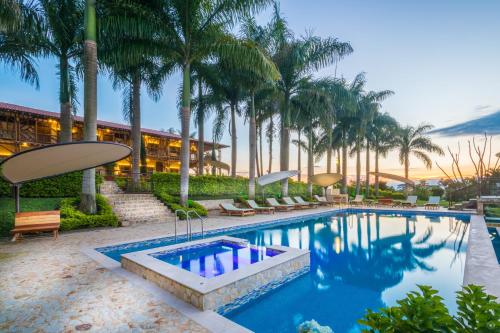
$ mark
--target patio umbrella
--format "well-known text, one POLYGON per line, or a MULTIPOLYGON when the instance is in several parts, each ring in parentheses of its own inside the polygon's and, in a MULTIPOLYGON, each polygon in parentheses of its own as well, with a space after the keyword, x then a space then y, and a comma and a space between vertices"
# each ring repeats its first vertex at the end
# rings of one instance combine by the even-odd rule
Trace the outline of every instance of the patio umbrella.
POLYGON ((79 142, 64 143, 45 146, 23 151, 11 156, 0 163, 0 175, 8 182, 14 185, 16 201, 16 211, 19 212, 19 188, 21 184, 29 181, 56 176, 71 172, 89 169, 120 160, 130 155, 132 149, 125 145, 112 142, 90 142, 83 141, 79 142))
POLYGON ((227 164, 223 162, 219 161, 206 159, 204 163, 205 163, 205 166, 212 166, 216 168, 221 169, 228 171, 230 170, 230 166, 227 164))
POLYGON ((293 177, 299 174, 297 170, 291 170, 289 171, 283 171, 271 173, 262 176, 256 179, 257 184, 261 186, 262 188, 262 199, 264 199, 264 186, 272 183, 293 177))
POLYGON ((341 174, 335 173, 320 173, 322 174, 317 174, 312 176, 311 181, 315 184, 325 188, 336 183, 342 179, 343 178, 341 174))
POLYGON ((415 183, 411 180, 407 178, 400 176, 392 174, 387 173, 375 172, 370 172, 370 174, 384 178, 390 179, 401 182, 414 187, 415 185, 415 183))
POLYGON ((260 177, 256 180, 258 184, 262 186, 270 184, 279 181, 298 175, 298 171, 296 170, 293 170, 289 171, 283 171, 271 173, 260 177))

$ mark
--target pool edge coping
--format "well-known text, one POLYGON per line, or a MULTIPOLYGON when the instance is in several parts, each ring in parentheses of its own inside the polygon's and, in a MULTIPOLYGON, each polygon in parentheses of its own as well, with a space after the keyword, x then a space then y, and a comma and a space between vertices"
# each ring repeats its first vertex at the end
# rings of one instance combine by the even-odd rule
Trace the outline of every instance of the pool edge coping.
POLYGON ((484 286, 486 292, 500 299, 500 265, 496 256, 491 239, 490 239, 485 219, 483 215, 471 215, 469 235, 467 246, 466 258, 464 270, 463 285, 465 286, 471 284, 484 286))

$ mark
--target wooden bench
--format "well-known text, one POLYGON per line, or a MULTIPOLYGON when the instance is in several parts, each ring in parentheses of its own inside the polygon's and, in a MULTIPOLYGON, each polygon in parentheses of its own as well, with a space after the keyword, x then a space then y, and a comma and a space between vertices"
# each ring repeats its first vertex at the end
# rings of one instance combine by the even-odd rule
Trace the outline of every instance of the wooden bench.
POLYGON ((15 213, 15 224, 14 229, 10 232, 14 235, 12 241, 16 241, 25 233, 33 233, 47 231, 52 231, 55 240, 58 236, 58 232, 60 225, 60 211, 56 210, 54 211, 26 212, 15 213))

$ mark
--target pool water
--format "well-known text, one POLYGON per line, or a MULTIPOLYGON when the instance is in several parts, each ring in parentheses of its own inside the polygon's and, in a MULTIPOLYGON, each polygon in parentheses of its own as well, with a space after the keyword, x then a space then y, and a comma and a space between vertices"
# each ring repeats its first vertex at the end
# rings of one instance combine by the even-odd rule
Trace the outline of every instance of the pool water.
POLYGON ((210 243, 198 245, 171 251, 154 253, 149 254, 157 259, 191 272, 200 276, 207 278, 212 278, 253 264, 274 256, 280 253, 263 247, 256 248, 225 241, 218 241, 210 243))
MULTIPOLYGON (((452 313, 456 312, 455 293, 462 283, 470 215, 444 214, 433 212, 417 215, 411 212, 366 211, 349 209, 348 211, 333 213, 319 217, 289 221, 277 221, 273 224, 256 228, 226 231, 222 234, 245 239, 261 248, 273 245, 279 245, 311 250, 311 267, 309 272, 250 302, 224 315, 228 318, 256 332, 297 332, 297 326, 304 321, 313 319, 332 328, 335 333, 360 332, 362 328, 356 323, 365 313, 367 308, 376 310, 382 307, 394 305, 418 284, 430 285, 437 290, 452 313)), ((172 244, 172 239, 164 238, 96 249, 102 253, 116 260, 120 260, 120 254, 172 244)))
POLYGON ((452 217, 424 216, 407 216, 370 213, 360 213, 316 219, 288 225, 236 234, 235 237, 244 238, 259 246, 280 245, 311 250, 311 271, 306 274, 226 315, 230 319, 256 332, 296 332, 298 325, 304 321, 313 319, 332 328, 337 333, 362 331, 357 322, 364 314, 367 308, 375 310, 385 306, 393 305, 408 292, 416 289, 416 284, 426 284, 436 288, 452 312, 456 311, 454 292, 459 290, 462 282, 467 238, 468 223, 452 217))
POLYGON ((497 259, 500 265, 500 227, 488 227, 488 231, 490 235, 490 237, 492 241, 493 246, 497 259))

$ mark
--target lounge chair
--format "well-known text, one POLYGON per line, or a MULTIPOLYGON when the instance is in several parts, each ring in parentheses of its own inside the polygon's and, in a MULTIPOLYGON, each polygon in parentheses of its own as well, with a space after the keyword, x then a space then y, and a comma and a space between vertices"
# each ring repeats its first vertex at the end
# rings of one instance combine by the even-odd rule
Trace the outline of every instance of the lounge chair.
POLYGON ((307 204, 304 204, 298 203, 293 200, 289 197, 283 197, 282 199, 285 204, 294 205, 295 209, 306 209, 311 207, 307 204))
POLYGON ((439 209, 440 205, 440 196, 430 196, 427 203, 424 206, 425 209, 439 209))
POLYGON ((363 205, 364 202, 363 195, 356 195, 354 199, 350 201, 350 204, 353 205, 363 205))
POLYGON ((406 207, 416 207, 417 197, 418 196, 408 196, 406 200, 406 201, 401 202, 401 206, 406 207))
POLYGON ((329 206, 333 204, 333 202, 328 201, 326 197, 322 196, 314 195, 314 199, 316 200, 319 205, 324 206, 329 206))
POLYGON ((253 200, 246 200, 245 202, 249 208, 253 209, 254 210, 258 213, 267 214, 274 214, 276 209, 274 207, 270 207, 260 206, 253 200))
POLYGON ((232 204, 228 203, 221 203, 219 206, 221 210, 220 213, 221 215, 238 216, 242 216, 255 215, 255 210, 251 209, 241 208, 236 207, 232 204))
POLYGON ((393 206, 394 204, 394 200, 391 198, 381 198, 377 200, 377 205, 382 206, 393 206))
POLYGON ((320 203, 314 202, 306 202, 303 198, 299 196, 292 197, 297 203, 307 205, 313 208, 317 208, 319 204, 320 203))
POLYGON ((284 204, 280 204, 275 198, 267 198, 266 201, 270 206, 275 208, 278 211, 288 211, 293 210, 295 206, 293 205, 284 204))

